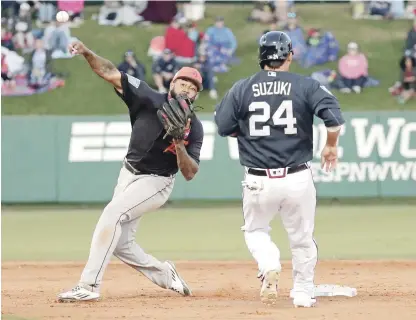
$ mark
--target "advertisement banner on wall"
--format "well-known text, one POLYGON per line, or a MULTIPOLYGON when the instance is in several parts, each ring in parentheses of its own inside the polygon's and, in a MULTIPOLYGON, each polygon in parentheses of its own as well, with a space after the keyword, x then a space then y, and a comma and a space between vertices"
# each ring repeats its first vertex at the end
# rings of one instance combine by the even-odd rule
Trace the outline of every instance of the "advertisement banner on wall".
MULTIPOLYGON (((15 159, 23 156, 32 161, 17 161, 18 167, 26 172, 36 170, 42 174, 22 175, 21 171, 14 169, 16 161, 4 156, 4 149, 2 163, 3 174, 2 183, 4 188, 3 201, 25 201, 25 199, 50 201, 54 199, 63 202, 93 202, 108 201, 111 197, 121 165, 129 144, 131 126, 127 116, 62 117, 38 118, 16 117, 3 119, 3 146, 15 159), (36 191, 34 196, 22 191, 22 180, 32 191, 36 185, 45 185, 44 191, 36 191), (16 146, 28 143, 28 138, 38 135, 37 139, 31 139, 30 152, 24 155, 22 149, 16 146), (14 132, 19 127, 15 121, 24 121, 27 132, 14 132), (10 188, 20 183, 20 192, 10 188), (50 141, 47 145, 38 141, 50 141)), ((339 144, 339 162, 337 170, 328 174, 320 170, 320 153, 326 141, 326 128, 318 118, 314 127, 312 172, 320 197, 406 196, 416 196, 416 112, 358 112, 356 113, 345 113, 346 123, 341 132, 339 144)), ((204 131, 204 141, 201 152, 200 171, 194 180, 187 182, 178 175, 172 199, 238 199, 241 195, 241 181, 243 177, 243 169, 239 163, 238 142, 236 138, 222 138, 216 134, 216 128, 211 115, 201 115, 204 131)))

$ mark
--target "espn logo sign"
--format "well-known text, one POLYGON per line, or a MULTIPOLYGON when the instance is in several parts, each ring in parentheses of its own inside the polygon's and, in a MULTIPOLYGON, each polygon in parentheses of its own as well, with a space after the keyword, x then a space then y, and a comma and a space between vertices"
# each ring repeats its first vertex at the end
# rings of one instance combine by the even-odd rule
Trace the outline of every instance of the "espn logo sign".
POLYGON ((131 126, 129 122, 123 121, 117 122, 76 122, 72 124, 70 145, 68 158, 69 162, 84 162, 121 161, 126 154, 130 138, 131 130, 131 126))
MULTIPOLYGON (((130 122, 124 121, 116 121, 104 122, 72 122, 71 135, 69 146, 68 162, 113 162, 122 161, 127 152, 131 133, 131 126, 130 122)), ((215 124, 211 121, 201 121, 204 129, 204 141, 201 149, 200 160, 212 160, 214 156, 216 129, 215 124)), ((238 158, 238 148, 237 150, 237 160, 238 158)))

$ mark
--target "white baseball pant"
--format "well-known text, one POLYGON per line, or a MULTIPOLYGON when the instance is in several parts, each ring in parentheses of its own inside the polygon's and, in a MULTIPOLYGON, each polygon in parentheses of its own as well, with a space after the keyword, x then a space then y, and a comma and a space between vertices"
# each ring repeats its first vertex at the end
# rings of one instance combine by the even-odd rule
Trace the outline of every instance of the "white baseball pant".
POLYGON ((311 170, 308 169, 287 175, 281 178, 270 178, 266 176, 257 176, 248 174, 246 169, 245 179, 243 183, 243 202, 244 224, 242 228, 247 246, 257 263, 260 275, 270 270, 281 270, 280 251, 269 235, 271 221, 279 214, 283 225, 288 235, 292 254, 293 276, 293 292, 307 292, 314 288, 314 272, 317 261, 317 247, 313 237, 316 202, 316 193, 311 170))
POLYGON ((113 254, 123 262, 144 274, 150 280, 162 288, 168 288, 172 280, 168 265, 145 253, 135 241, 136 228, 140 219, 145 213, 153 211, 161 207, 168 199, 172 191, 174 183, 174 177, 167 177, 152 175, 134 175, 122 166, 112 200, 105 208, 96 226, 93 236, 88 261, 81 275, 80 284, 95 287, 94 291, 99 291, 104 272, 113 254))

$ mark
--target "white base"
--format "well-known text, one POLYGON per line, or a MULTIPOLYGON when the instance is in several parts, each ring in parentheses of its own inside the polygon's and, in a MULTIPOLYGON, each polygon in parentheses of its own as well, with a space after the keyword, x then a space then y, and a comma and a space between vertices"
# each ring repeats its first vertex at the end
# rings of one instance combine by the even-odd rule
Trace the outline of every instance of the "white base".
MULTIPOLYGON (((313 290, 314 291, 308 294, 310 294, 312 298, 321 297, 329 297, 338 296, 353 297, 357 295, 357 289, 355 288, 344 286, 329 284, 324 284, 320 285, 316 285, 313 290)), ((290 292, 290 297, 293 298, 292 293, 292 289, 290 292)))

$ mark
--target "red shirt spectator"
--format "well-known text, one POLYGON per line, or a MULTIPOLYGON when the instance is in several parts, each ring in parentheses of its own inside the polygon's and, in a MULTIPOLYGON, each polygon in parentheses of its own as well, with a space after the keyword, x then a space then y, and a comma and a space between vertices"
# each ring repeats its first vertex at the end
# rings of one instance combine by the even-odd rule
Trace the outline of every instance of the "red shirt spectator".
POLYGON ((195 42, 191 40, 188 36, 186 31, 181 27, 181 23, 176 18, 166 30, 165 35, 165 47, 169 49, 174 53, 176 57, 191 58, 195 58, 195 42))

